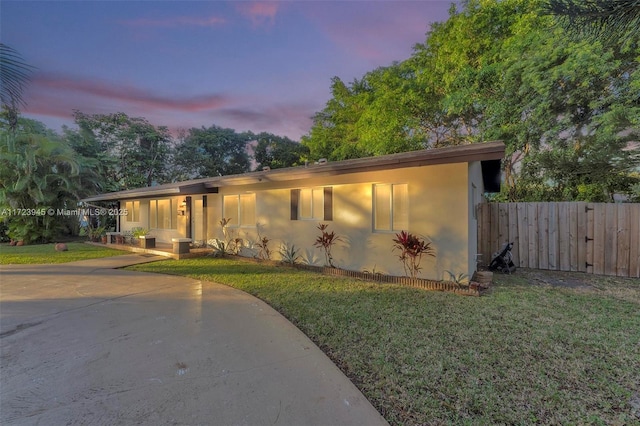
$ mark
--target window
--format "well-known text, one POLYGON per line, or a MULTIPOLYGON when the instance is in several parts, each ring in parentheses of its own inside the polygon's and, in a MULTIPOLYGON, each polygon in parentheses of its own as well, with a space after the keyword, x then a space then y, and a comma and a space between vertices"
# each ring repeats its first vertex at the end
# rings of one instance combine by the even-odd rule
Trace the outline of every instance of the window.
POLYGON ((159 199, 157 200, 150 200, 149 219, 151 229, 177 229, 177 205, 174 199, 159 199))
POLYGON ((291 190, 291 220, 332 220, 332 213, 333 209, 332 200, 332 187, 319 187, 313 188, 295 189, 291 190))
POLYGON ((140 202, 138 201, 127 201, 125 204, 125 209, 127 210, 127 214, 126 218, 127 222, 139 222, 140 220, 139 214, 140 208, 140 202))
POLYGON ((373 186, 373 222, 375 231, 394 231, 407 230, 408 226, 408 191, 407 184, 377 184, 373 186))
POLYGON ((223 217, 226 218, 231 219, 227 226, 236 227, 248 227, 256 225, 255 194, 241 194, 239 195, 228 195, 223 197, 223 217))

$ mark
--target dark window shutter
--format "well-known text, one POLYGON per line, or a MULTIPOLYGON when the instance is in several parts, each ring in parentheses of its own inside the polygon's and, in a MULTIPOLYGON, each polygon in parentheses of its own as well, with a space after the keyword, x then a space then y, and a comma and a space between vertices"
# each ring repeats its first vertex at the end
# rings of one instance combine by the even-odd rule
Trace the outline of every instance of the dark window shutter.
POLYGON ((332 187, 325 187, 324 190, 324 220, 329 221, 333 220, 333 214, 332 216, 333 208, 332 191, 332 187))
POLYGON ((291 207, 290 218, 292 220, 298 220, 298 207, 300 195, 300 189, 292 189, 290 198, 291 196, 290 209, 291 207))

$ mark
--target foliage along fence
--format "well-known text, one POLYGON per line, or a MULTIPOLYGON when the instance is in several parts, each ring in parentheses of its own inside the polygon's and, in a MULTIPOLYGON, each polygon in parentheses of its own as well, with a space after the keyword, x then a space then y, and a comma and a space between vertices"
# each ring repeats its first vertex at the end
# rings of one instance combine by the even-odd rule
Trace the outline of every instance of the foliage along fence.
POLYGON ((640 203, 617 204, 576 202, 552 202, 548 203, 486 203, 478 206, 478 253, 482 253, 482 264, 488 264, 494 254, 507 242, 513 242, 513 259, 516 266, 537 269, 568 271, 579 271, 597 274, 627 277, 640 277, 640 203))

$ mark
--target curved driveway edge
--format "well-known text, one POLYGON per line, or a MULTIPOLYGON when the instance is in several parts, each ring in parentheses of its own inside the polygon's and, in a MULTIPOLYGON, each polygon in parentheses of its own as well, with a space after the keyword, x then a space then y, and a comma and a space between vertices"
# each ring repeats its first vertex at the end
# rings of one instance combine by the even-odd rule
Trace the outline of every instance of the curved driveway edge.
POLYGON ((155 259, 138 255, 129 255, 55 265, 0 265, 0 424, 96 424, 265 425, 383 425, 387 423, 342 372, 298 329, 265 303, 241 291, 222 285, 179 277, 112 269, 155 259))

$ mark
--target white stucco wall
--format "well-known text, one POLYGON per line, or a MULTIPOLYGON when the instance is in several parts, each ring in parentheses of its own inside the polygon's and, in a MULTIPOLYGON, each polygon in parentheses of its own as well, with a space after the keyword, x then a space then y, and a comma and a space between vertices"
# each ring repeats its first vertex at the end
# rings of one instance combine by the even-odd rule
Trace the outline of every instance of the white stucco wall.
MULTIPOLYGON (((457 273, 470 273, 469 265, 474 264, 474 259, 469 257, 469 195, 469 169, 465 163, 361 173, 291 182, 284 187, 280 184, 266 183, 225 188, 220 188, 220 194, 208 194, 209 236, 222 237, 219 222, 222 216, 222 200, 225 195, 256 192, 256 220, 261 226, 263 234, 271 240, 271 249, 276 259, 279 246, 284 242, 295 245, 306 260, 319 265, 325 264, 322 250, 312 247, 319 232, 316 226, 320 223, 329 223, 329 231, 334 231, 343 238, 333 249, 334 264, 342 268, 361 271, 365 269, 395 275, 405 275, 397 253, 392 250, 395 232, 374 232, 372 221, 372 189, 374 183, 407 183, 409 195, 409 232, 422 235, 431 241, 436 253, 436 258, 424 257, 421 277, 437 279, 447 278, 446 269, 457 273), (333 189, 333 221, 290 220, 290 191, 294 188, 322 187, 330 185, 333 189)), ((236 235, 250 241, 257 241, 256 227, 234 228, 236 235)))
MULTIPOLYGON (((473 213, 472 185, 476 185, 478 194, 482 194, 482 177, 479 163, 457 163, 381 171, 365 172, 284 182, 262 182, 258 184, 220 187, 218 194, 207 194, 206 239, 223 238, 219 221, 223 216, 223 196, 229 195, 256 193, 256 222, 260 224, 263 235, 270 239, 270 247, 273 259, 279 259, 278 251, 282 243, 294 244, 299 250, 299 254, 309 262, 319 265, 325 264, 323 251, 312 246, 320 233, 316 226, 320 223, 329 223, 329 231, 335 231, 342 239, 333 249, 334 264, 338 267, 357 271, 368 270, 394 275, 404 275, 404 269, 392 247, 396 232, 379 232, 373 230, 373 184, 408 184, 409 224, 407 231, 423 236, 432 243, 437 257, 424 257, 420 277, 436 279, 448 278, 447 269, 455 273, 471 273, 475 265, 476 242, 475 237, 476 228, 473 213), (291 189, 297 189, 326 186, 333 187, 333 220, 291 220, 291 189)), ((178 225, 176 230, 150 229, 159 242, 170 242, 171 238, 186 236, 186 217, 178 215, 178 225)), ((149 200, 141 200, 140 222, 128 223, 124 217, 120 229, 129 230, 137 226, 149 228, 149 200)), ((242 238, 250 246, 257 241, 256 225, 231 229, 235 236, 242 238)), ((176 203, 181 202, 184 197, 173 197, 176 203)), ((193 195, 193 199, 201 200, 203 195, 193 195)))

